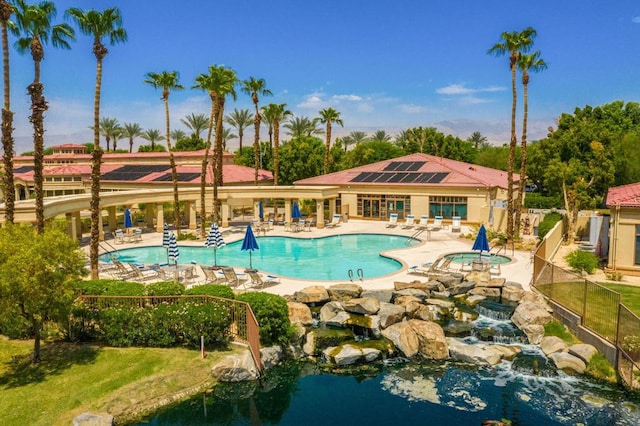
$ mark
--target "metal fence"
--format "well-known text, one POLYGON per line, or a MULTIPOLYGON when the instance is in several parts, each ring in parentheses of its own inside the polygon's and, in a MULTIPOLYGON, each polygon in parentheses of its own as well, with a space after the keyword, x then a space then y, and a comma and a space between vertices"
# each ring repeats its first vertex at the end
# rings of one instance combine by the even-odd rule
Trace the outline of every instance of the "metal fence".
POLYGON ((79 296, 80 300, 87 306, 98 310, 116 307, 131 308, 141 308, 163 304, 174 304, 186 300, 198 303, 224 304, 231 316, 231 325, 228 331, 233 340, 247 345, 258 368, 262 370, 260 351, 259 326, 255 316, 249 304, 245 302, 212 296, 200 295, 184 295, 180 296, 79 296))

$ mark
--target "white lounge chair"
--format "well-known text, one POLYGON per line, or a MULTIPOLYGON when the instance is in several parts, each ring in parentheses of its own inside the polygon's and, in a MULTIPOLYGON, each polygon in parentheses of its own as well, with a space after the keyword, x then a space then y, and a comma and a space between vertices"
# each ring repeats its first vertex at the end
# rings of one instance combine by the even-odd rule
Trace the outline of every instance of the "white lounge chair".
POLYGON ((267 285, 273 285, 281 283, 279 277, 272 275, 267 275, 261 276, 258 272, 254 271, 248 271, 251 281, 253 288, 263 289, 267 285))
POLYGON ((461 230, 461 217, 459 216, 453 216, 452 219, 451 231, 454 232, 460 232, 461 230))
POLYGON ((422 229, 427 229, 428 225, 429 217, 428 215, 421 215, 419 223, 417 225, 417 229, 424 230, 422 229))
POLYGON ((340 222, 341 216, 340 214, 334 214, 332 218, 332 221, 326 224, 326 227, 329 228, 333 228, 339 226, 340 226, 340 222))
POLYGON ((398 214, 396 213, 391 213, 389 216, 389 221, 386 225, 387 228, 392 228, 397 226, 398 214))
POLYGON ((123 244, 125 241, 125 237, 124 233, 121 229, 117 229, 117 230, 113 232, 114 240, 115 240, 115 244, 123 244))
POLYGON ((429 227, 429 230, 434 231, 435 231, 439 230, 443 228, 443 216, 436 216, 435 215, 433 224, 429 227))
POLYGON ((413 215, 407 215, 405 223, 400 227, 403 229, 412 229, 415 224, 415 216, 413 215))
POLYGON ((229 286, 233 287, 237 287, 242 284, 242 286, 246 289, 245 283, 247 280, 247 278, 238 275, 233 268, 229 267, 223 267, 222 270, 226 282, 229 286))

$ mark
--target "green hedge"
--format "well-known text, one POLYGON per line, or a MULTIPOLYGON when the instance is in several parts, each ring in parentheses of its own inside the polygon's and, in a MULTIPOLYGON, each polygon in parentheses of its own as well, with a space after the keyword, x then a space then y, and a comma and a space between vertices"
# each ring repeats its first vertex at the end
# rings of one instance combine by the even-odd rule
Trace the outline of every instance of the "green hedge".
POLYGON ((232 289, 227 285, 222 285, 209 284, 205 285, 200 285, 192 287, 184 292, 184 294, 189 295, 203 295, 212 296, 230 299, 234 299, 235 295, 232 289))
POLYGON ((254 293, 245 293, 237 296, 237 300, 244 301, 249 304, 257 319, 260 329, 260 341, 263 346, 270 346, 276 344, 288 344, 294 336, 294 329, 290 322, 288 314, 288 308, 286 300, 280 296, 272 294, 259 292, 254 293))
POLYGON ((538 236, 542 239, 563 217, 560 213, 548 213, 540 223, 538 227, 538 236))

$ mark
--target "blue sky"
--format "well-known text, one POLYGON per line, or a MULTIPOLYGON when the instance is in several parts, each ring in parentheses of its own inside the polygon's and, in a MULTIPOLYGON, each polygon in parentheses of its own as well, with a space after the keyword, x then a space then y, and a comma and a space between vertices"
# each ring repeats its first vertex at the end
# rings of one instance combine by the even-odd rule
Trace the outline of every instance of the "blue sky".
MULTIPOLYGON (((172 128, 186 129, 178 120, 191 113, 209 113, 209 98, 203 92, 190 89, 197 74, 206 72, 210 64, 223 64, 234 69, 242 80, 252 76, 265 79, 274 96, 261 98, 261 106, 271 102, 284 103, 297 116, 317 117, 319 109, 332 107, 340 111, 345 127, 334 130, 338 137, 356 129, 370 133, 381 128, 393 135, 412 126, 432 126, 465 139, 474 131, 480 131, 494 144, 506 143, 509 139, 511 98, 508 58, 488 56, 487 50, 500 40, 500 32, 519 30, 531 25, 539 33, 533 49, 539 50, 549 69, 531 77, 529 88, 529 141, 544 137, 555 118, 578 107, 608 103, 615 100, 640 101, 640 3, 636 0, 573 0, 528 2, 463 0, 443 2, 416 0, 291 0, 199 1, 137 0, 133 1, 67 0, 56 2, 59 23, 68 7, 93 8, 120 7, 128 42, 110 47, 104 62, 101 116, 115 117, 121 122, 139 122, 143 128, 164 129, 164 113, 159 91, 144 83, 145 73, 178 70, 186 90, 170 94, 172 128)), ((91 133, 95 62, 89 37, 78 33, 70 51, 46 46, 41 78, 50 107, 46 114, 46 145, 69 142, 84 143, 92 140, 91 133)), ((28 96, 25 88, 33 79, 33 65, 30 56, 13 53, 11 58, 12 100, 17 153, 31 149, 28 96)), ((227 101, 226 113, 235 108, 252 108, 250 98, 239 91, 237 101, 227 101)), ((248 129, 245 140, 252 140, 252 129, 248 129)))

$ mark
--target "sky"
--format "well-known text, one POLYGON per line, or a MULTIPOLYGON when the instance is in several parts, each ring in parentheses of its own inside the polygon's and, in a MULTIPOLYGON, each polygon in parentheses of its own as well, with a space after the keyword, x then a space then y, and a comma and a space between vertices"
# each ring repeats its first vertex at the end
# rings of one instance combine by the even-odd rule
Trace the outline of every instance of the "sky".
MULTIPOLYGON (((538 33, 532 50, 538 50, 549 68, 530 77, 528 141, 544 138, 557 117, 588 105, 595 106, 619 100, 640 102, 640 3, 636 0, 538 0, 527 4, 506 0, 461 0, 439 1, 413 0, 245 0, 241 1, 153 0, 56 0, 57 23, 65 22, 64 11, 70 7, 102 10, 111 6, 120 8, 128 42, 111 46, 103 64, 101 116, 116 118, 121 124, 137 122, 145 129, 157 128, 164 134, 164 113, 160 90, 142 82, 148 72, 178 71, 185 90, 170 93, 171 129, 188 130, 179 120, 192 113, 210 113, 209 95, 192 88, 196 76, 213 64, 231 67, 242 81, 250 77, 263 78, 274 96, 262 97, 259 104, 285 103, 295 116, 317 117, 320 110, 329 106, 339 111, 345 127, 334 126, 334 135, 341 137, 356 129, 370 134, 381 129, 392 135, 415 126, 431 127, 464 139, 477 130, 497 146, 508 142, 510 133, 511 81, 508 58, 491 56, 486 51, 501 40, 499 35, 532 26, 538 33)), ((91 142, 96 60, 92 52, 92 39, 78 31, 69 51, 46 46, 41 76, 49 106, 45 116, 45 145, 91 142)), ((11 49, 11 96, 17 153, 33 149, 26 87, 33 79, 33 63, 29 54, 21 55, 11 49)), ((228 99, 225 110, 253 108, 250 97, 238 90, 237 101, 228 99)), ((522 89, 518 78, 518 136, 521 131, 522 89)), ((244 141, 253 141, 253 128, 246 130, 244 141)), ((262 141, 267 139, 266 130, 261 130, 262 141)), ((227 144, 233 150, 238 140, 227 144)), ((281 140, 289 139, 283 129, 281 140)))

